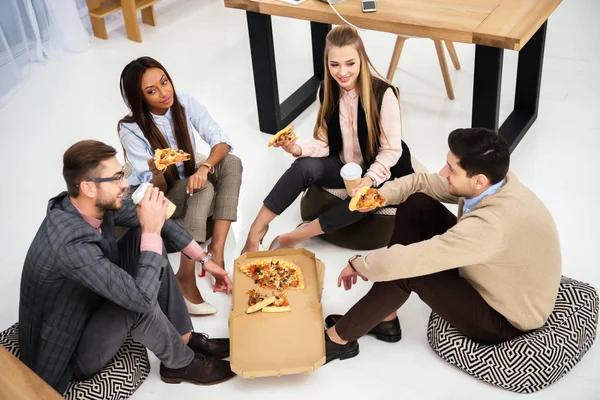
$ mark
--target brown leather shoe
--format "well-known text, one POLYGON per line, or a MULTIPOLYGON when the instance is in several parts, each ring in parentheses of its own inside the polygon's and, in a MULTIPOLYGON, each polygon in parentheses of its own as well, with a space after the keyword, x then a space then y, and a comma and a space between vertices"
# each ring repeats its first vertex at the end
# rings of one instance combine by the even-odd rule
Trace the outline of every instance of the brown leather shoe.
POLYGON ((235 374, 230 370, 230 362, 213 358, 209 358, 197 353, 191 363, 185 367, 177 369, 166 368, 161 362, 160 370, 161 380, 167 383, 174 384, 178 384, 182 382, 186 382, 201 385, 211 385, 223 382, 232 378, 235 374))
POLYGON ((192 332, 189 340, 188 345, 195 353, 199 353, 207 357, 224 358, 229 356, 230 346, 230 340, 226 338, 209 339, 207 335, 203 333, 192 332))

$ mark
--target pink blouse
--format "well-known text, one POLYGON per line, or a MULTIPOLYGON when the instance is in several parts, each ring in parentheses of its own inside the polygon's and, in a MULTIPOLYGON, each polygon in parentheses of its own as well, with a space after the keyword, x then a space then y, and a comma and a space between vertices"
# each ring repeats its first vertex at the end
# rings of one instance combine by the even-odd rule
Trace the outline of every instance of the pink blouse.
MULTIPOLYGON (((375 160, 367 169, 365 176, 372 178, 376 187, 391 177, 390 170, 398 161, 402 154, 402 135, 400 109, 398 101, 392 89, 388 88, 384 94, 380 114, 381 125, 385 134, 380 136, 380 148, 375 160)), ((343 163, 353 162, 359 164, 362 168, 366 167, 359 144, 357 130, 358 97, 357 92, 353 89, 349 91, 342 90, 339 108, 339 115, 343 146, 339 156, 343 163)), ((329 149, 326 138, 321 136, 319 140, 313 139, 306 141, 299 141, 298 144, 302 150, 300 157, 329 157, 329 149)), ((319 95, 317 93, 317 101, 320 107, 319 95)))

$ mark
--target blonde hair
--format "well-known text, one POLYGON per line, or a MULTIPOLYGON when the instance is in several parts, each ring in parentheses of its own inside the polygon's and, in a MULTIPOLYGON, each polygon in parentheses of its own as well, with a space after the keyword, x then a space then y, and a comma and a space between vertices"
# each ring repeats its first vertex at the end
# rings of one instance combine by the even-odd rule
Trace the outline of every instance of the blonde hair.
POLYGON ((317 118, 313 133, 315 139, 327 138, 327 122, 332 116, 335 105, 339 98, 339 86, 329 72, 328 62, 329 50, 334 47, 352 46, 358 51, 360 62, 360 68, 355 89, 360 98, 362 107, 365 113, 368 131, 367 136, 367 144, 366 155, 370 158, 377 156, 381 133, 387 139, 380 122, 380 116, 373 84, 375 77, 371 70, 373 70, 378 78, 390 84, 398 97, 397 88, 378 72, 369 59, 362 40, 354 27, 344 25, 336 27, 329 32, 326 38, 324 61, 325 74, 323 86, 323 100, 317 118))

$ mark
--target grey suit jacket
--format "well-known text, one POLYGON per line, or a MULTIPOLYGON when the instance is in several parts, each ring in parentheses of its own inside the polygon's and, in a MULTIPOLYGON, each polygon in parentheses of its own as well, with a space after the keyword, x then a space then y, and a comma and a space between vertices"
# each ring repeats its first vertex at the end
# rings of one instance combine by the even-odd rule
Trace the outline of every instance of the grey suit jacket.
MULTIPOLYGON (((171 268, 165 256, 146 250, 140 254, 137 276, 132 276, 118 266, 119 255, 114 236, 115 225, 129 227, 139 226, 135 205, 129 201, 124 201, 121 210, 106 212, 101 226, 102 234, 85 221, 71 202, 67 194, 64 192, 49 201, 47 213, 27 253, 21 279, 19 313, 21 360, 59 393, 64 393, 72 377, 72 358, 87 321, 105 299, 137 312, 146 312, 156 304, 161 279, 165 268, 171 268)), ((192 237, 174 222, 167 220, 161 234, 173 249, 180 251, 192 241, 192 237)))

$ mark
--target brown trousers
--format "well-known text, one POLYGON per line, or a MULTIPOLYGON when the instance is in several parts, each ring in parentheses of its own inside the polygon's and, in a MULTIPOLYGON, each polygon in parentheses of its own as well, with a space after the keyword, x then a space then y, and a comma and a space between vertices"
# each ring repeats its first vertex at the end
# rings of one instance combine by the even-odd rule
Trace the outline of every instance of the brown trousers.
MULTIPOLYGON (((465 280, 460 277, 457 268, 433 274, 392 281, 374 283, 370 291, 339 320, 335 328, 342 339, 351 341, 356 340, 367 333, 385 318, 403 305, 413 291, 440 316, 465 335, 474 341, 483 344, 496 344, 516 337, 524 333, 509 323, 507 319, 487 304, 475 289, 465 280)), ((442 204, 424 194, 414 194, 398 207, 394 231, 389 246, 396 244, 407 245, 429 239, 446 231, 456 224, 456 217, 442 204)), ((398 268, 402 268, 402 260, 398 260, 398 268)))

